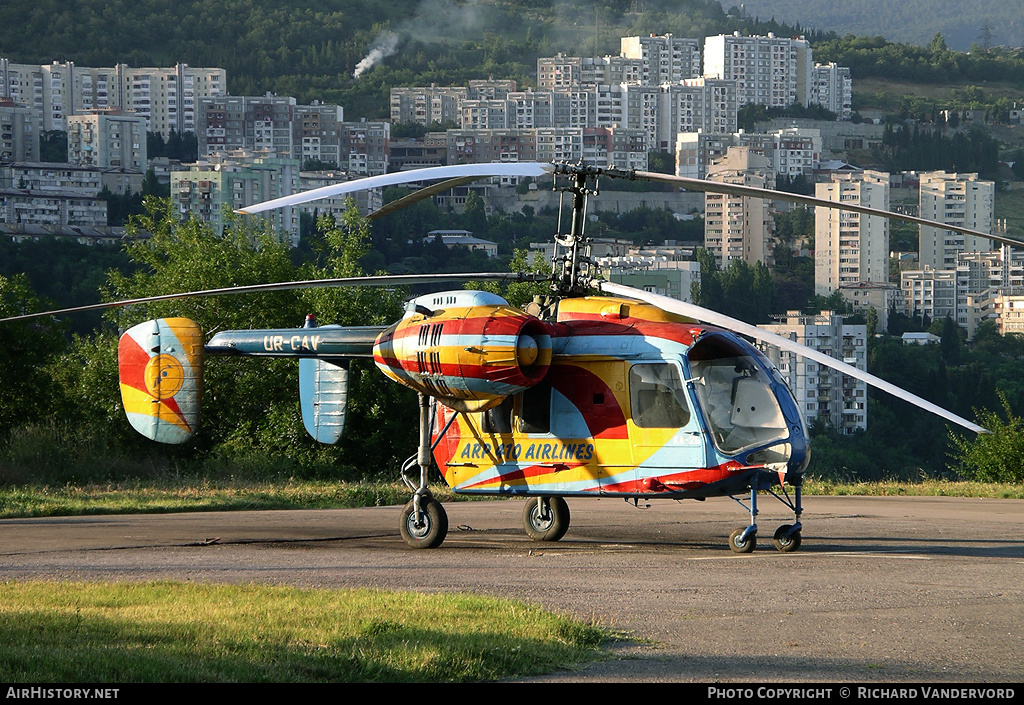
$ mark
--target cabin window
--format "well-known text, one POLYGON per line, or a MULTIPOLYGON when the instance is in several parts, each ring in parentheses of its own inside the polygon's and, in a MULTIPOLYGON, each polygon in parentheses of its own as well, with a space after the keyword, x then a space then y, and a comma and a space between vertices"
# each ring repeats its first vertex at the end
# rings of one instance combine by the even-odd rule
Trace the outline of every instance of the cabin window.
POLYGON ((710 427, 715 445, 724 453, 731 454, 788 438, 788 428, 778 401, 771 387, 768 374, 751 354, 732 341, 716 336, 710 336, 696 343, 689 353, 690 367, 698 402, 710 427))
POLYGON ((676 365, 667 363, 633 365, 630 369, 629 383, 632 419, 636 426, 644 428, 681 428, 687 425, 690 419, 690 411, 686 399, 686 394, 676 365))
POLYGON ((533 434, 550 432, 551 409, 551 388, 550 383, 543 381, 523 391, 520 396, 520 411, 519 430, 523 433, 533 434))

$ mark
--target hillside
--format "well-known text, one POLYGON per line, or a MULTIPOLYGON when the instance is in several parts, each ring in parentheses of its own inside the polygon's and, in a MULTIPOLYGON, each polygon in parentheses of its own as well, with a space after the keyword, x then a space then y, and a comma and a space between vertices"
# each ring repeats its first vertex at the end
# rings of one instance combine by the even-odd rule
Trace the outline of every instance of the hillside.
POLYGON ((645 0, 643 14, 630 14, 632 0, 606 0, 599 6, 581 0, 108 0, 40 1, 31 3, 0 3, 0 26, 18 27, 20 31, 0 33, 0 57, 21 63, 48 63, 56 59, 88 66, 112 66, 119 61, 134 66, 168 66, 177 62, 226 68, 232 95, 255 95, 270 91, 306 102, 316 99, 343 104, 350 116, 387 117, 390 87, 397 85, 458 85, 482 76, 517 79, 523 86, 533 83, 537 57, 563 52, 596 55, 618 53, 620 36, 670 32, 680 36, 702 36, 737 30, 747 33, 792 33, 793 28, 767 23, 758 24, 728 16, 715 0, 645 0), (352 74, 372 56, 371 66, 355 80, 352 74))
POLYGON ((982 29, 987 19, 991 31, 990 46, 1018 47, 1024 45, 1024 2, 1020 0, 903 0, 899 3, 888 0, 776 0, 744 0, 742 5, 748 15, 816 28, 835 31, 838 35, 882 36, 891 41, 911 43, 924 46, 938 33, 942 34, 951 50, 967 51, 973 43, 984 45, 982 29))

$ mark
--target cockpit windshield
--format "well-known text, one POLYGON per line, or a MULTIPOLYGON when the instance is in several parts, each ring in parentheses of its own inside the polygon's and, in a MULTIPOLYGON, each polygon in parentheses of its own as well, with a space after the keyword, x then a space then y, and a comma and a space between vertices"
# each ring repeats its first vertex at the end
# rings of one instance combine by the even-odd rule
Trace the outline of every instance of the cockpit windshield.
POLYGON ((689 352, 690 369, 699 404, 710 427, 715 445, 722 452, 731 455, 788 438, 788 428, 780 406, 770 386, 770 379, 762 367, 749 352, 729 339, 718 336, 710 336, 697 342, 689 352))

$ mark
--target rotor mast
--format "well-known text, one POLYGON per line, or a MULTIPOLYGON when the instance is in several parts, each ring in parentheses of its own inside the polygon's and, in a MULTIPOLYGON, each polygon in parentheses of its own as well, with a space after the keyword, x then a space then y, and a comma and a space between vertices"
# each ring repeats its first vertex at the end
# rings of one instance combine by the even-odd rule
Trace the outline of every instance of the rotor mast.
POLYGON ((587 166, 581 161, 575 164, 563 163, 556 165, 556 175, 568 176, 568 184, 560 186, 556 183, 555 189, 572 195, 572 212, 569 233, 561 233, 562 206, 560 202, 558 231, 555 235, 555 248, 552 263, 554 279, 553 288, 557 294, 565 296, 578 296, 588 292, 593 278, 593 263, 590 257, 591 241, 585 234, 587 198, 598 194, 597 177, 601 172, 598 168, 587 166))

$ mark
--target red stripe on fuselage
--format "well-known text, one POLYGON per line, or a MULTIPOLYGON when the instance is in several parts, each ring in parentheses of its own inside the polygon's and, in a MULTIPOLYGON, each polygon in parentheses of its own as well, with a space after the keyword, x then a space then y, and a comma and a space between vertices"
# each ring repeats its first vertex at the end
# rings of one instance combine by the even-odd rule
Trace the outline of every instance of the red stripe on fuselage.
POLYGON ((730 461, 721 465, 709 468, 698 468, 690 470, 683 470, 653 477, 626 481, 609 485, 603 485, 601 490, 611 492, 638 493, 656 494, 660 492, 683 491, 690 490, 727 479, 737 472, 748 470, 755 466, 746 466, 734 461, 730 461))
POLYGON ((585 369, 572 365, 556 365, 548 375, 552 387, 564 396, 579 410, 587 425, 591 437, 598 439, 628 439, 628 431, 623 411, 610 387, 597 375, 585 369), (603 402, 595 403, 593 398, 597 395, 603 396, 603 402))

